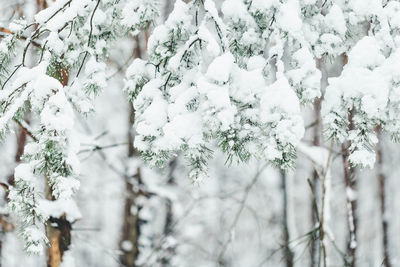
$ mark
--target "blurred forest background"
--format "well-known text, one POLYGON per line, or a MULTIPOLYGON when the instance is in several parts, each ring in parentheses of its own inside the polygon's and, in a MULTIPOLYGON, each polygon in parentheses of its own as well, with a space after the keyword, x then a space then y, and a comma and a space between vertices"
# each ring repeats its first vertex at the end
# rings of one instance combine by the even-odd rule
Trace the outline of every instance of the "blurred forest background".
MULTIPOLYGON (((79 120, 77 126, 82 134, 80 157, 82 166, 81 185, 78 195, 78 204, 81 216, 72 226, 72 245, 69 251, 76 266, 99 267, 128 266, 236 266, 241 267, 274 266, 319 266, 320 252, 317 233, 318 219, 315 215, 321 188, 314 166, 320 157, 324 157, 322 149, 331 146, 322 139, 318 102, 314 109, 304 110, 307 128, 303 143, 299 152, 296 170, 284 172, 262 162, 253 161, 243 165, 225 165, 225 155, 218 155, 210 164, 210 177, 194 185, 186 176, 185 163, 179 156, 164 170, 151 169, 145 165, 133 146, 134 124, 134 110, 123 91, 125 71, 134 58, 146 58, 146 43, 150 32, 143 32, 136 38, 127 38, 114 47, 108 63, 112 67, 109 76, 109 87, 97 98, 95 108, 97 112, 79 120)), ((346 196, 351 195, 356 201, 355 212, 358 244, 356 254, 358 266, 369 267, 381 266, 390 259, 391 266, 400 266, 400 179, 400 146, 381 135, 376 166, 373 170, 352 169, 353 173, 345 173, 341 148, 334 146, 333 165, 331 169, 329 208, 328 228, 329 241, 326 246, 330 261, 329 266, 345 266, 345 256, 348 250, 349 232, 347 219, 346 196), (355 192, 346 191, 346 183, 352 183, 355 192)), ((0 264, 5 267, 33 267, 45 265, 46 256, 28 256, 23 250, 23 244, 17 237, 13 216, 9 214, 6 205, 5 191, 0 190, 0 264)), ((0 182, 12 184, 14 168, 19 161, 26 141, 30 138, 16 123, 13 132, 0 146, 0 182)), ((0 26, 7 25, 16 15, 30 18, 46 5, 45 0, 0 0, 0 26)), ((165 20, 173 5, 173 0, 163 0, 163 13, 159 20, 165 20)), ((63 266, 69 264, 66 259, 63 266)))

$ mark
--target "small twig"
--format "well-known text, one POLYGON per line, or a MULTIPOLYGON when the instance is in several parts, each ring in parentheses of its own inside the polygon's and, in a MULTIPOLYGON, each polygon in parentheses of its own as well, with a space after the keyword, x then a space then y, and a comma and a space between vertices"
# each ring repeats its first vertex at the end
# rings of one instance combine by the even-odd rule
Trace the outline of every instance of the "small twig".
POLYGON ((167 86, 172 74, 171 72, 170 72, 165 83, 163 87, 164 87, 164 90, 166 90, 166 86, 167 86))
POLYGON ((83 59, 79 69, 77 73, 76 77, 78 77, 81 71, 85 61, 88 55, 89 54, 88 49, 90 46, 91 41, 93 32, 93 19, 96 11, 99 5, 101 0, 98 0, 96 5, 92 13, 90 20, 90 29, 88 41, 87 45, 87 49, 86 51, 83 59))
POLYGON ((38 140, 28 128, 29 127, 20 121, 14 118, 14 120, 25 133, 29 136, 36 142, 38 142, 38 140))
POLYGON ((20 64, 16 66, 14 70, 11 74, 5 81, 2 85, 2 89, 6 88, 5 87, 5 86, 12 77, 22 65, 23 64, 20 64))
POLYGON ((192 41, 184 52, 180 60, 181 61, 182 61, 188 52, 191 47, 197 42, 199 42, 197 41, 201 42, 201 39, 199 38, 197 38, 192 41))
POLYGON ((15 33, 10 30, 6 28, 2 27, 0 27, 0 32, 7 33, 8 34, 12 34, 12 35, 15 33))
POLYGON ((123 146, 129 144, 126 142, 122 143, 119 143, 113 144, 102 146, 94 145, 93 148, 89 149, 84 149, 79 151, 78 154, 87 152, 91 152, 95 151, 102 150, 110 148, 118 147, 119 146, 123 146))
MULTIPOLYGON (((316 228, 312 230, 288 242, 290 243, 287 244, 291 244, 295 242, 299 241, 299 243, 293 246, 297 246, 307 240, 301 241, 302 239, 314 234, 318 229, 319 228, 316 228)), ((269 259, 273 257, 276 253, 285 248, 285 246, 284 245, 280 245, 277 249, 274 250, 260 262, 258 266, 260 267, 264 265, 269 259)), ((308 242, 306 247, 308 247, 309 240, 308 242)))
POLYGON ((316 199, 314 188, 312 182, 308 177, 307 180, 307 181, 310 187, 312 194, 312 201, 314 208, 316 212, 315 211, 316 218, 319 224, 320 219, 319 217, 319 213, 316 199))
POLYGON ((309 124, 305 126, 305 128, 306 130, 315 126, 319 124, 319 120, 318 119, 309 124))
POLYGON ((113 78, 113 77, 119 73, 124 70, 134 56, 135 55, 131 55, 122 65, 118 66, 117 70, 112 74, 105 79, 108 81, 113 78))

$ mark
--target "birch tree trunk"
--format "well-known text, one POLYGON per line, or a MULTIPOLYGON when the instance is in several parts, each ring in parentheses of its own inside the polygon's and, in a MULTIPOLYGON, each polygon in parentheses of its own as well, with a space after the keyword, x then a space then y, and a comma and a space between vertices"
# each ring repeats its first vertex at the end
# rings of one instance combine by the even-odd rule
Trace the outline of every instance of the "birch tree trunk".
MULTIPOLYGON (((348 263, 350 267, 355 267, 356 265, 357 236, 357 225, 358 223, 356 211, 357 209, 357 201, 356 197, 357 187, 357 183, 355 177, 355 168, 349 164, 349 152, 350 142, 342 143, 341 150, 342 148, 342 154, 343 168, 346 198, 347 217, 349 232, 347 240, 347 249, 348 263)), ((349 116, 350 125, 350 129, 353 129, 352 122, 351 124, 353 115, 351 113, 349 116)))
MULTIPOLYGON (((317 218, 318 210, 315 202, 319 199, 320 194, 319 193, 320 186, 318 173, 313 169, 312 176, 312 190, 315 195, 311 197, 311 229, 314 229, 318 222, 317 218)), ((313 146, 320 146, 320 101, 316 100, 314 104, 315 123, 313 131, 313 146)), ((317 267, 318 265, 319 246, 318 237, 313 234, 311 242, 311 267, 317 267)))
POLYGON ((383 262, 381 266, 389 267, 393 266, 392 265, 389 250, 389 241, 388 224, 386 207, 387 203, 386 194, 386 182, 387 178, 384 171, 384 158, 383 153, 382 142, 381 129, 377 128, 376 132, 379 140, 376 148, 377 154, 377 169, 379 188, 380 211, 381 215, 382 235, 383 262))
POLYGON ((281 178, 282 201, 282 223, 283 241, 284 243, 283 252, 285 260, 285 266, 288 267, 293 267, 294 265, 294 255, 290 247, 290 236, 289 232, 288 215, 288 211, 287 180, 287 176, 285 171, 281 170, 280 172, 281 178))
MULTIPOLYGON (((316 226, 318 222, 317 217, 319 212, 316 205, 313 201, 318 201, 320 198, 321 185, 319 180, 319 176, 316 170, 313 170, 312 175, 312 189, 315 195, 311 197, 311 215, 312 229, 316 226)), ((312 142, 313 146, 319 147, 321 144, 321 135, 322 131, 321 118, 321 99, 316 99, 314 103, 314 109, 313 136, 312 142)), ((325 61, 325 57, 320 58, 322 59, 318 59, 316 63, 317 67, 321 72, 321 80, 320 82, 321 94, 325 94, 324 93, 328 84, 328 75, 325 61)), ((319 262, 320 248, 318 237, 314 235, 311 241, 311 267, 317 267, 319 262)))
POLYGON ((356 210, 357 212, 357 201, 356 197, 357 187, 357 183, 355 177, 355 168, 351 166, 348 161, 349 153, 348 149, 348 145, 342 143, 342 158, 343 162, 344 178, 346 193, 346 197, 347 219, 348 223, 349 233, 347 240, 347 249, 348 263, 350 267, 355 267, 356 265, 357 236, 357 230, 358 220, 356 210))

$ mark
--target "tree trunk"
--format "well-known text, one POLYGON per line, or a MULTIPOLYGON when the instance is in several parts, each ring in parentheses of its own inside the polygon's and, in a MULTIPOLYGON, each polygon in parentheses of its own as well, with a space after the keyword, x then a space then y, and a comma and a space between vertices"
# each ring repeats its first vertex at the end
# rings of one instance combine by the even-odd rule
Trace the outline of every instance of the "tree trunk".
MULTIPOLYGON (((311 199, 311 214, 312 230, 318 223, 318 210, 315 201, 319 203, 321 187, 318 174, 316 170, 313 170, 312 177, 312 189, 315 195, 311 199)), ((313 146, 319 147, 321 144, 321 134, 322 130, 321 123, 321 99, 315 99, 314 104, 314 119, 315 121, 313 127, 313 138, 312 142, 313 146)), ((311 267, 317 267, 319 263, 320 253, 320 247, 318 237, 316 234, 312 236, 311 245, 311 267)), ((320 58, 322 59, 318 59, 316 63, 317 67, 321 72, 321 78, 320 82, 321 94, 324 94, 326 88, 328 84, 328 74, 326 68, 325 61, 325 57, 320 58)))
MULTIPOLYGON (((51 217, 48 220, 46 224, 46 234, 48 239, 50 243, 50 246, 47 250, 47 267, 59 267, 63 259, 64 252, 68 250, 71 243, 71 238, 72 224, 66 218, 65 212, 61 217, 57 218, 51 217)), ((54 78, 58 80, 64 88, 68 84, 69 76, 69 70, 60 64, 57 68, 57 70, 55 73, 54 78)), ((52 189, 49 185, 49 179, 50 178, 46 177, 46 199, 51 201, 55 200, 52 194, 52 189)), ((45 0, 37 0, 38 8, 46 8, 47 4, 45 0)))
POLYGON ((380 210, 381 214, 382 236, 383 258, 382 266, 389 267, 393 266, 392 265, 389 250, 389 239, 388 226, 386 206, 386 176, 384 172, 383 150, 382 145, 381 129, 377 128, 376 130, 379 142, 378 142, 376 150, 377 152, 377 166, 378 178, 379 188, 380 210))
MULTIPOLYGON (((345 186, 346 202, 347 220, 349 232, 348 233, 346 249, 346 256, 343 260, 345 266, 354 267, 356 266, 357 236, 357 228, 358 224, 357 209, 357 200, 356 196, 357 190, 357 181, 355 176, 356 170, 354 166, 349 163, 349 148, 351 144, 350 142, 345 142, 341 144, 341 149, 343 169, 344 182, 345 186)), ((349 131, 354 129, 353 120, 353 110, 351 110, 348 117, 349 127, 349 131)), ((342 67, 344 67, 348 62, 348 57, 345 53, 341 55, 342 67)))
MULTIPOLYGON (((314 229, 318 222, 318 214, 319 212, 316 206, 320 197, 320 185, 318 173, 313 169, 312 178, 312 183, 313 191, 315 195, 311 197, 311 215, 312 229, 314 229), (316 201, 316 203, 313 202, 316 201)), ((315 119, 315 123, 313 131, 313 146, 320 146, 320 111, 321 107, 319 99, 316 99, 314 105, 315 119)), ((318 239, 318 235, 314 234, 311 241, 311 267, 317 267, 319 260, 320 248, 318 239)))
MULTIPOLYGON (((166 199, 166 213, 164 229, 163 233, 165 237, 171 236, 172 235, 174 231, 173 226, 173 204, 171 199, 167 198, 166 199)), ((172 257, 175 253, 175 248, 173 245, 167 247, 165 253, 163 253, 163 256, 161 260, 162 267, 166 267, 170 266, 170 262, 172 257)), ((174 160, 170 162, 169 167, 169 172, 167 184, 169 186, 173 186, 175 183, 175 181, 173 173, 175 169, 177 164, 176 160, 174 160)))
MULTIPOLYGON (((71 229, 72 231, 71 223, 66 219, 66 215, 64 214, 59 218, 50 217, 46 225, 46 234, 48 238, 50 243, 50 247, 48 248, 47 255, 48 255, 47 262, 47 267, 59 267, 62 261, 63 256, 64 252, 68 250, 71 243, 71 229)), ((48 192, 51 193, 51 190, 48 192)))
POLYGON ((355 193, 357 189, 357 185, 355 177, 355 168, 349 164, 348 157, 349 159, 349 152, 348 150, 349 144, 342 144, 342 157, 343 163, 344 179, 346 191, 347 221, 348 219, 349 234, 347 242, 347 250, 348 262, 347 264, 351 267, 355 267, 356 265, 357 236, 357 228, 358 220, 356 210, 357 212, 357 201, 355 193))
MULTIPOLYGON (((63 256, 64 252, 68 250, 71 243, 71 236, 72 224, 66 218, 66 214, 64 214, 59 218, 50 217, 46 224, 46 235, 50 243, 50 246, 47 250, 47 267, 59 267, 62 261, 63 256)), ((49 185, 49 179, 50 178, 46 177, 46 199, 51 201, 55 200, 52 194, 52 189, 49 185)), ((68 78, 66 70, 61 70, 61 74, 60 77, 64 77, 60 81, 64 87, 67 83, 68 78)))
POLYGON ((38 12, 48 7, 47 0, 36 0, 37 8, 37 10, 38 12))
POLYGON ((130 177, 126 177, 125 181, 126 199, 125 197, 123 224, 121 241, 120 246, 122 253, 120 257, 121 265, 128 267, 132 267, 137 265, 135 265, 139 251, 138 246, 138 242, 140 234, 139 220, 138 211, 139 213, 139 208, 136 202, 135 203, 136 199, 139 195, 139 191, 134 189, 139 187, 136 182, 140 183, 141 177, 140 168, 138 168, 137 173, 133 176, 131 181, 130 177))
MULTIPOLYGON (((135 175, 131 176, 127 175, 125 178, 125 190, 126 197, 125 199, 124 210, 122 232, 120 247, 122 253, 120 256, 120 260, 123 266, 131 267, 136 266, 136 262, 139 252, 138 244, 140 233, 140 223, 138 214, 140 209, 137 204, 136 200, 140 193, 138 189, 141 183, 142 183, 140 166, 138 167, 135 175)), ((139 152, 134 147, 134 137, 133 126, 135 119, 135 111, 131 102, 129 104, 128 137, 128 158, 137 157, 139 152)), ((135 40, 136 46, 134 50, 134 58, 141 58, 141 53, 140 38, 136 36, 135 40)))
MULTIPOLYGON (((317 206, 318 200, 320 197, 320 185, 318 173, 313 169, 312 178, 312 189, 315 195, 311 197, 311 220, 312 224, 311 229, 314 229, 318 223, 318 214, 319 212, 317 206)), ((312 236, 311 243, 311 267, 317 267, 319 262, 320 248, 317 233, 316 231, 312 236)), ((313 145, 318 146, 320 145, 319 132, 319 121, 318 124, 314 126, 314 130, 313 145)), ((315 108, 316 118, 318 118, 317 115, 320 110, 320 105, 318 99, 315 103, 315 108)))
POLYGON ((287 186, 286 182, 287 178, 285 171, 281 170, 280 175, 281 173, 281 179, 282 201, 282 205, 283 203, 282 209, 283 213, 282 216, 283 220, 282 224, 283 228, 282 227, 283 237, 284 246, 283 250, 285 261, 285 266, 288 267, 293 267, 294 265, 294 255, 291 249, 290 248, 290 238, 288 220, 288 203, 287 190, 287 186))

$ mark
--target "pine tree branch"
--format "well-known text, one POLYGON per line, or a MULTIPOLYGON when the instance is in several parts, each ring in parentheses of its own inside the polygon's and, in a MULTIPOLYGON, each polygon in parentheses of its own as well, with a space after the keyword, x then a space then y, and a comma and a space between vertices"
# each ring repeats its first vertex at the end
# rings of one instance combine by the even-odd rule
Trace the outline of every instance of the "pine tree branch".
POLYGON ((98 0, 96 5, 92 13, 90 20, 90 29, 89 36, 88 40, 87 47, 84 57, 77 73, 76 77, 78 77, 82 69, 86 59, 89 53, 88 50, 90 47, 90 43, 92 38, 93 30, 93 19, 96 11, 100 3, 100 0, 98 0))
POLYGON ((36 142, 38 142, 38 140, 34 135, 30 129, 29 131, 29 129, 25 122, 22 122, 14 118, 14 120, 25 133, 29 136, 36 142))

